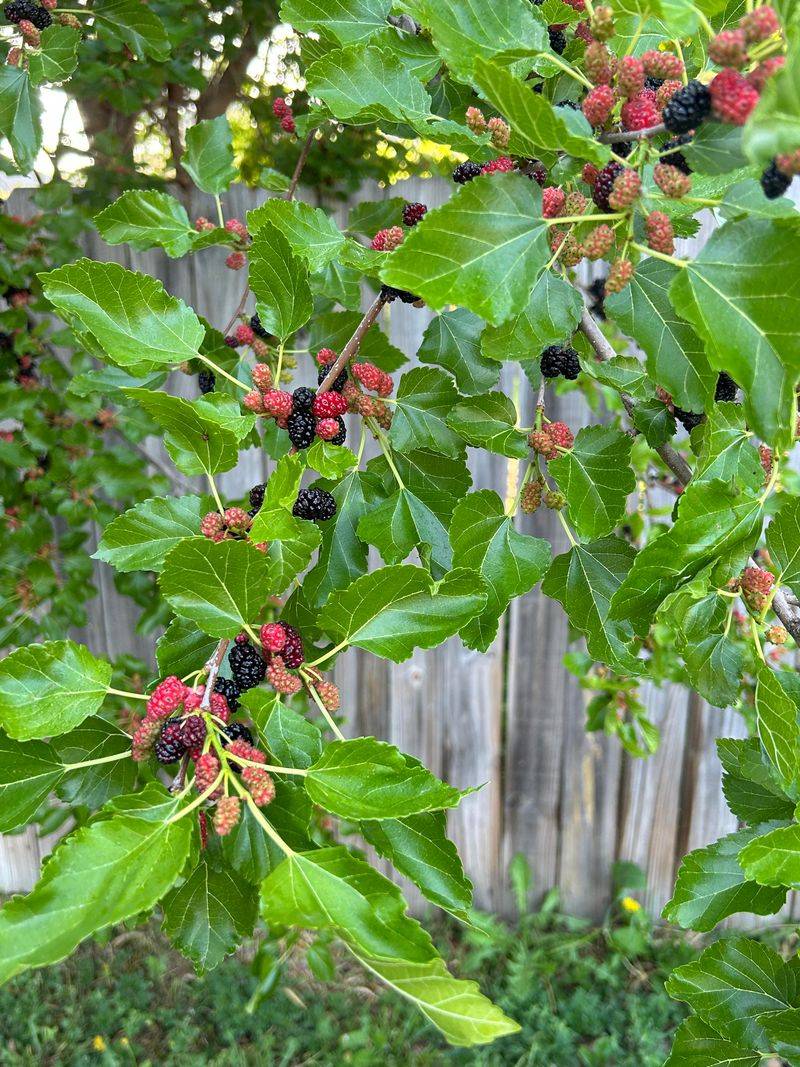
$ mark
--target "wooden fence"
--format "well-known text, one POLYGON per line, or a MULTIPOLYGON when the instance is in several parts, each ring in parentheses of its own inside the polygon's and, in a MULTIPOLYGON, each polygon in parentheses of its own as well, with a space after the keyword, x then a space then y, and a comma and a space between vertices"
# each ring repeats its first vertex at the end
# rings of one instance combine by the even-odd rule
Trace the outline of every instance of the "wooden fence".
MULTIPOLYGON (((568 627, 562 607, 536 590, 513 602, 487 655, 467 651, 456 638, 397 666, 353 649, 336 668, 350 732, 387 739, 421 758, 434 772, 459 787, 488 783, 450 815, 450 829, 473 881, 477 905, 507 913, 513 909, 506 870, 515 853, 525 854, 534 874, 534 897, 558 885, 566 909, 596 917, 610 901, 612 863, 619 859, 635 861, 647 872, 646 906, 657 911, 670 896, 678 863, 685 852, 715 839, 735 826, 722 797, 714 738, 744 735, 742 720, 733 710, 719 711, 677 685, 643 686, 642 697, 661 732, 661 748, 647 761, 626 757, 615 740, 585 733, 585 695, 561 663, 568 646, 568 627)), ((177 262, 156 252, 132 254, 127 248, 109 248, 96 236, 86 241, 86 254, 150 272, 215 324, 223 325, 238 303, 244 277, 223 267, 224 253, 213 249, 177 262)), ((134 634, 135 609, 115 592, 111 568, 98 563, 88 628, 75 636, 96 653, 113 657, 127 651, 152 661, 153 643, 134 634)), ((30 831, 0 840, 0 891, 29 889, 51 843, 30 831)), ((393 304, 384 323, 394 344, 413 356, 431 314, 393 304)), ((253 450, 243 455, 239 469, 221 477, 222 490, 239 495, 267 473, 264 458, 253 450)), ((474 485, 506 492, 506 459, 471 451, 474 485)), ((563 531, 551 512, 520 517, 520 529, 548 538, 558 553, 567 548, 563 531)), ((445 181, 410 181, 392 191, 435 207, 451 194, 445 181)), ((565 420, 575 429, 590 420, 578 394, 548 400, 548 414, 565 420)), ((266 197, 263 193, 236 188, 226 200, 226 215, 239 217, 266 197)), ((147 446, 158 467, 172 469, 159 441, 147 446)), ((189 213, 212 215, 213 206, 199 195, 189 213)), ((385 194, 374 187, 364 189, 358 199, 380 199, 385 194)), ((522 404, 531 412, 534 400, 523 381, 522 404)), ((187 390, 187 379, 175 375, 175 391, 187 390)))

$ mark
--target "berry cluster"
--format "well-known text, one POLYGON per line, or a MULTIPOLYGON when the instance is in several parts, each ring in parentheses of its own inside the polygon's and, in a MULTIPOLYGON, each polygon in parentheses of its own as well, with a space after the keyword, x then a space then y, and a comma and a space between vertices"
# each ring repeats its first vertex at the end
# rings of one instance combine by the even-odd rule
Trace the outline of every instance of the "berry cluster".
MULTIPOLYGON (((216 543, 226 540, 240 540, 245 539, 252 523, 252 517, 249 512, 240 507, 231 507, 225 509, 221 514, 217 511, 208 512, 200 521, 200 534, 216 543)), ((266 551, 267 543, 260 543, 254 546, 262 551, 266 551)))
POLYGON ((280 121, 281 128, 284 132, 292 134, 296 133, 296 125, 291 106, 284 98, 278 97, 273 102, 272 107, 273 113, 280 121))
MULTIPOLYGON (((157 685, 148 699, 145 715, 134 731, 132 741, 132 758, 139 762, 146 761, 153 752, 160 763, 167 764, 176 762, 188 754, 191 759, 198 759, 207 733, 206 722, 200 711, 205 693, 205 686, 191 688, 174 676, 168 676, 157 685)), ((230 707, 221 692, 213 691, 209 699, 209 712, 224 724, 230 720, 230 707)))
POLYGON ((759 615, 768 606, 772 589, 775 581, 774 574, 764 569, 752 566, 745 568, 738 582, 739 590, 745 602, 752 611, 759 615))
POLYGON ((559 421, 545 424, 541 429, 531 431, 528 438, 528 442, 533 451, 547 460, 555 459, 563 452, 568 451, 574 446, 574 437, 570 429, 565 423, 559 421))
POLYGON ((551 345, 544 349, 540 356, 540 367, 543 377, 550 379, 562 376, 569 380, 576 380, 580 372, 580 365, 578 353, 575 349, 569 346, 557 345, 551 345))
POLYGON ((482 111, 474 106, 466 108, 466 123, 471 130, 478 134, 489 134, 493 147, 503 150, 507 148, 510 140, 510 127, 501 117, 497 116, 491 118, 487 121, 482 111))
MULTIPOLYGON (((292 445, 297 449, 304 449, 310 446, 316 437, 338 444, 343 444, 346 437, 346 428, 342 417, 348 408, 347 402, 338 389, 332 388, 322 394, 308 387, 299 387, 291 393, 273 388, 270 368, 264 364, 257 364, 253 371, 253 383, 256 388, 245 396, 244 404, 250 411, 273 418, 281 428, 287 429, 292 445)), ((328 371, 324 363, 319 372, 319 382, 323 381, 328 371)))
POLYGON ((391 426, 392 413, 383 398, 388 397, 393 389, 393 382, 390 375, 368 362, 358 362, 350 365, 351 378, 342 389, 342 395, 347 404, 350 412, 358 414, 363 418, 373 418, 381 428, 387 429, 391 426), (378 397, 368 396, 363 389, 376 393, 378 397))

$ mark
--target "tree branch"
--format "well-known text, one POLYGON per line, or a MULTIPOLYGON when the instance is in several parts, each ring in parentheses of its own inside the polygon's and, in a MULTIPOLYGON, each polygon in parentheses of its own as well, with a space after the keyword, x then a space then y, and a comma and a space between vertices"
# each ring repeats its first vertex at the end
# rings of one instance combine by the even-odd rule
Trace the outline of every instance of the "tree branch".
POLYGON ((317 391, 318 395, 328 391, 349 361, 357 352, 368 330, 374 324, 387 299, 382 290, 365 314, 352 336, 343 349, 320 384, 317 391))
POLYGON ((598 140, 602 143, 609 144, 622 143, 645 139, 667 131, 666 127, 662 122, 653 126, 635 131, 627 131, 603 133, 599 135, 598 140))
POLYGON ((316 131, 316 126, 308 132, 292 176, 290 185, 285 195, 285 200, 290 201, 294 198, 300 178, 311 148, 314 142, 316 131))
POLYGON ((208 672, 205 682, 205 688, 200 707, 201 711, 210 711, 211 698, 217 678, 219 674, 226 651, 230 642, 229 639, 221 639, 218 644, 214 652, 206 665, 208 672))

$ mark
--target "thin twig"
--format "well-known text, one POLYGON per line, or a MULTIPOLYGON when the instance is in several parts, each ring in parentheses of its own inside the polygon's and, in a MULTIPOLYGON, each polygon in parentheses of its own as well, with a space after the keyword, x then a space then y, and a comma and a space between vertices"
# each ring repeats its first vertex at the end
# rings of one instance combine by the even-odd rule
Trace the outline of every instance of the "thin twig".
POLYGON ((230 642, 229 639, 221 639, 207 664, 208 674, 205 683, 205 689, 200 706, 200 710, 206 711, 210 711, 211 698, 217 678, 219 674, 226 651, 230 642))
POLYGON ((237 307, 226 326, 223 333, 227 336, 236 321, 244 310, 249 295, 250 289, 248 280, 245 285, 244 289, 237 307))
POLYGON ((293 199, 304 167, 310 151, 315 139, 316 127, 310 130, 307 135, 296 164, 291 180, 290 185, 285 195, 285 200, 290 201, 293 199))
POLYGON ((653 126, 634 131, 626 131, 603 133, 599 135, 598 140, 602 143, 607 144, 624 143, 648 138, 667 131, 666 127, 662 122, 653 126))
POLYGON ((336 379, 352 357, 356 354, 367 332, 374 323, 387 301, 387 297, 381 292, 364 315, 350 339, 346 344, 326 375, 318 387, 317 393, 320 394, 330 390, 336 379))

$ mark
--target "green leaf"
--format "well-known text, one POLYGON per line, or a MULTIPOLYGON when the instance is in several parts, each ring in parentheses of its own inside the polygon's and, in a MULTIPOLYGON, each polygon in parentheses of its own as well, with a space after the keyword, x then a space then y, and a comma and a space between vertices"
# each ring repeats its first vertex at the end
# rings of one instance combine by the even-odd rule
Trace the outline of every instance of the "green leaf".
MULTIPOLYGON (((360 322, 362 317, 360 312, 343 311, 345 312, 332 312, 315 316, 310 327, 309 346, 312 352, 327 346, 338 353, 354 333, 360 322)), ((388 373, 395 371, 409 361, 402 351, 390 343, 385 333, 375 323, 366 333, 359 347, 359 358, 371 362, 388 373)))
POLYGON ((321 533, 317 524, 292 516, 291 509, 297 497, 303 473, 303 459, 297 454, 282 457, 268 482, 263 503, 253 522, 250 532, 250 538, 253 543, 268 542, 267 557, 272 567, 273 592, 282 592, 298 574, 306 568, 321 540, 321 533))
POLYGON ((114 362, 123 368, 145 366, 147 372, 165 364, 176 364, 197 357, 205 331, 195 313, 180 300, 167 294, 160 282, 148 276, 128 270, 115 263, 101 263, 82 258, 74 263, 40 275, 45 296, 69 321, 91 334, 114 362))
POLYGON ((441 366, 454 377, 459 392, 466 395, 480 394, 493 387, 499 378, 500 366, 496 361, 481 354, 481 335, 484 328, 483 321, 464 309, 459 308, 452 311, 446 311, 432 319, 425 331, 418 353, 419 362, 441 366))
POLYGON ((466 922, 472 903, 472 885, 464 872, 456 847, 448 838, 446 832, 446 813, 442 811, 426 812, 396 820, 389 819, 361 822, 360 829, 366 841, 384 858, 390 861, 397 871, 414 882, 428 900, 466 922))
POLYGON ((440 958, 422 964, 376 958, 355 952, 358 960, 392 989, 410 1001, 441 1031, 450 1044, 458 1046, 470 1046, 489 1043, 500 1037, 520 1031, 520 1027, 480 992, 477 982, 454 979, 440 958))
POLYGON ((313 310, 312 296, 308 281, 308 268, 304 260, 294 255, 288 241, 274 225, 263 225, 255 236, 249 251, 249 283, 256 300, 257 311, 264 329, 284 341, 307 322, 313 310))
POLYGON ((763 1062, 760 1053, 737 1045, 723 1037, 701 1020, 695 1017, 688 1017, 681 1025, 676 1032, 670 1056, 663 1067, 756 1067, 763 1062))
POLYGON ((767 528, 766 539, 772 561, 779 569, 779 577, 781 584, 787 585, 797 594, 800 590, 800 498, 790 498, 783 502, 779 511, 767 528))
POLYGON ((311 800, 333 814, 345 819, 398 819, 423 812, 455 807, 464 793, 439 780, 414 758, 406 756, 394 746, 370 737, 360 737, 352 740, 335 740, 326 746, 320 758, 308 769, 305 786, 311 800))
POLYGON ((692 169, 703 174, 714 175, 726 174, 747 165, 747 160, 742 149, 742 128, 711 121, 704 121, 694 133, 690 142, 680 149, 692 169))
MULTIPOLYGON (((544 25, 534 16, 526 0, 497 0, 489 12, 468 0, 406 0, 404 8, 431 33, 434 43, 449 68, 460 81, 472 82, 474 72, 481 70, 481 60, 490 58, 508 50, 522 49, 533 55, 549 51, 548 38, 544 25)), ((533 63, 518 63, 520 67, 531 67, 533 63)), ((507 115, 508 121, 513 123, 511 116, 507 115)))
POLYGON ((764 1013, 759 1020, 768 1036, 770 1050, 790 1064, 796 1064, 800 1055, 800 1008, 791 1008, 781 1011, 764 1013))
POLYGON ((211 970, 236 949, 242 938, 251 934, 258 916, 258 900, 255 888, 232 875, 227 867, 214 868, 204 856, 182 885, 172 890, 163 901, 164 919, 163 928, 173 945, 193 962, 198 975, 211 970))
POLYGON ((141 502, 115 518, 105 529, 93 558, 99 559, 114 566, 118 571, 145 570, 161 571, 167 553, 181 540, 198 534, 200 521, 210 506, 207 498, 193 496, 154 498, 141 502))
POLYGON ((352 232, 361 234, 371 239, 381 229, 400 224, 402 220, 402 214, 406 201, 404 197, 392 197, 375 201, 361 201, 349 209, 347 229, 352 232))
POLYGON ((717 740, 717 750, 724 770, 722 786, 725 798, 733 814, 739 819, 751 824, 757 824, 774 820, 792 819, 795 804, 784 793, 777 774, 769 762, 757 738, 741 739, 728 739, 717 740))
POLYGON ((334 4, 320 3, 316 0, 283 0, 280 11, 281 20, 290 24, 297 30, 307 33, 311 31, 318 33, 324 38, 331 37, 343 45, 360 42, 386 28, 386 17, 391 7, 390 0, 335 0, 334 4))
POLYGON ((541 215, 541 193, 536 184, 519 174, 491 174, 478 177, 462 187, 444 206, 429 211, 391 256, 381 275, 383 282, 419 295, 437 311, 452 303, 461 305, 495 325, 519 313, 527 306, 533 285, 550 258, 546 224, 541 215))
POLYGON ((713 479, 734 480, 742 483, 755 491, 763 486, 764 474, 757 451, 752 445, 752 435, 747 427, 741 405, 730 402, 714 404, 706 420, 693 433, 692 439, 698 454, 692 481, 709 481, 713 479))
POLYGON ((666 983, 667 992, 676 999, 685 1001, 702 1021, 730 1040, 748 1047, 769 1048, 764 1030, 757 1018, 760 1013, 782 1010, 792 1005, 796 996, 796 972, 774 951, 761 943, 745 938, 732 938, 710 945, 697 960, 676 969, 666 983))
POLYGON ((669 441, 676 431, 676 421, 674 416, 662 401, 654 397, 637 403, 633 409, 631 420, 635 428, 643 434, 649 445, 653 448, 657 448, 669 441))
POLYGON ((757 104, 743 130, 743 147, 748 157, 753 161, 766 166, 776 154, 794 151, 800 141, 800 44, 795 33, 789 33, 786 64, 767 80, 757 104))
POLYGON ((669 299, 668 290, 680 269, 669 263, 651 258, 638 266, 632 281, 622 292, 610 295, 604 305, 609 317, 643 349, 647 356, 647 371, 652 380, 669 392, 679 407, 696 412, 703 411, 713 396, 717 375, 709 366, 703 343, 692 328, 677 316, 669 299))
POLYGON ((500 619, 512 599, 529 591, 542 577, 551 562, 550 545, 546 540, 519 533, 514 527, 513 518, 506 515, 502 500, 493 490, 484 490, 467 495, 455 508, 449 533, 453 550, 453 566, 475 570, 484 581, 488 592, 486 607, 461 630, 460 634, 466 646, 486 652, 496 636, 500 619))
POLYGON ((322 736, 318 727, 280 700, 278 694, 255 688, 242 694, 241 703, 250 713, 260 735, 277 762, 281 765, 306 769, 318 760, 322 752, 322 736))
POLYGON ((115 201, 95 216, 93 221, 104 240, 111 245, 127 243, 137 250, 145 250, 154 247, 162 247, 171 258, 181 258, 191 249, 196 232, 191 225, 185 209, 173 196, 154 190, 127 190, 115 201))
POLYGON ((749 839, 739 853, 739 862, 748 877, 765 887, 781 887, 784 891, 787 886, 795 888, 800 886, 800 825, 794 824, 775 828, 759 836, 759 830, 763 831, 766 827, 755 827, 749 839))
POLYGON ((685 856, 681 864, 672 898, 664 907, 663 918, 684 928, 704 932, 711 930, 726 917, 743 911, 759 915, 772 915, 784 905, 787 891, 785 887, 769 888, 747 877, 737 858, 741 850, 760 834, 760 828, 738 830, 703 848, 697 849, 685 856))
POLYGON ((12 898, 0 911, 0 983, 26 970, 57 962, 69 955, 82 940, 109 926, 149 911, 177 879, 186 861, 191 837, 191 820, 185 819, 170 823, 136 814, 118 815, 83 826, 63 841, 46 865, 40 881, 28 896, 12 898))
POLYGON ((188 130, 186 136, 186 151, 180 162, 198 188, 211 195, 217 195, 225 191, 237 176, 232 145, 232 132, 227 118, 224 114, 212 119, 202 120, 188 130))
POLYGON ((225 427, 209 410, 182 398, 140 388, 124 389, 126 396, 138 402, 162 429, 166 431, 165 446, 177 468, 187 475, 204 474, 208 475, 232 469, 238 461, 238 440, 235 432, 225 427))
POLYGON ((131 742, 130 736, 114 723, 98 716, 90 716, 76 729, 53 742, 53 746, 65 768, 65 775, 57 788, 59 798, 73 805, 81 804, 92 810, 100 809, 111 797, 129 792, 135 787, 138 770, 137 764, 129 758, 66 770, 67 765, 119 755, 130 756, 131 742))
POLYGON ((200 631, 188 620, 177 617, 172 620, 166 631, 156 643, 156 655, 160 677, 174 675, 182 677, 199 668, 207 662, 216 645, 216 641, 200 631))
POLYGON ((28 172, 33 166, 42 142, 41 109, 38 93, 33 91, 28 72, 20 67, 4 65, 0 69, 0 134, 8 139, 17 165, 21 172, 28 172))
POLYGON ((523 310, 499 326, 488 326, 482 335, 481 346, 484 355, 493 360, 519 360, 535 358, 549 345, 563 342, 573 334, 579 322, 583 308, 583 301, 578 290, 562 277, 546 270, 535 282, 527 303, 523 310))
POLYGON ((756 678, 755 703, 758 735, 769 759, 777 772, 783 786, 788 789, 795 783, 798 773, 798 744, 800 740, 800 732, 798 728, 796 704, 782 686, 776 673, 763 663, 758 670, 756 678))
POLYGON ((529 455, 526 435, 517 428, 517 412, 513 401, 503 393, 491 392, 475 397, 468 398, 455 406, 447 418, 447 425, 469 444, 505 456, 522 459, 529 455))
POLYGON ((322 99, 332 114, 340 120, 356 124, 426 117, 430 112, 431 100, 420 81, 411 74, 397 56, 390 52, 368 44, 333 50, 307 68, 306 75, 309 93, 322 99))
POLYGON ((589 540, 607 534, 620 522, 625 512, 627 497, 635 488, 636 480, 630 465, 632 439, 624 432, 607 427, 595 426, 581 429, 577 434, 573 448, 548 464, 548 470, 566 497, 570 520, 581 537, 589 540))
POLYGON ((342 445, 334 445, 329 442, 318 438, 313 445, 302 453, 302 457, 308 466, 319 473, 324 479, 338 479, 358 465, 357 457, 350 449, 342 445))
POLYGON ((457 435, 449 428, 446 419, 458 399, 458 393, 451 379, 443 372, 435 368, 417 367, 403 375, 398 386, 389 438, 394 448, 401 452, 423 449, 438 451, 447 456, 456 456, 462 447, 457 435))
POLYGON ((20 743, 0 733, 0 833, 8 833, 26 825, 63 777, 63 764, 51 746, 41 741, 31 741, 20 743))
POLYGON ((744 492, 735 494, 727 483, 716 480, 689 485, 681 496, 675 521, 672 527, 646 545, 636 556, 631 570, 613 597, 609 617, 618 620, 630 620, 637 632, 645 636, 655 611, 667 595, 708 565, 727 553, 749 550, 761 529, 762 507, 758 498, 744 492))
POLYGON ((769 444, 788 434, 795 373, 800 367, 800 296, 793 295, 800 284, 800 266, 796 254, 796 231, 793 226, 764 219, 750 219, 726 223, 712 234, 701 252, 683 268, 671 286, 670 295, 677 312, 691 323, 704 340, 710 364, 717 370, 725 370, 745 390, 745 410, 752 429, 769 444))
POLYGON ((581 364, 582 370, 600 383, 620 392, 626 392, 637 402, 646 402, 653 397, 654 388, 637 357, 617 356, 607 361, 599 362, 592 359, 584 359, 581 364))
POLYGON ((271 566, 266 556, 248 542, 231 540, 214 543, 203 537, 195 537, 183 541, 170 551, 166 558, 159 582, 161 593, 177 614, 194 621, 201 630, 211 636, 233 638, 247 624, 258 623, 259 614, 271 591, 271 566))
POLYGON ((107 38, 122 45, 127 45, 138 58, 149 57, 154 60, 164 60, 168 58, 170 51, 169 41, 162 23, 149 7, 136 0, 95 0, 91 12, 101 38, 107 38))
POLYGON ((247 213, 248 232, 255 236, 260 228, 268 223, 280 230, 289 243, 294 253, 306 259, 311 272, 320 271, 340 253, 346 239, 331 218, 320 208, 314 208, 303 202, 273 198, 247 213))
POLYGON ((398 663, 408 658, 415 648, 431 648, 453 635, 484 608, 487 596, 483 581, 471 571, 453 570, 439 582, 434 582, 426 571, 409 565, 399 565, 372 572, 358 579, 345 589, 330 598, 318 617, 319 626, 338 641, 360 647, 398 663))
POLYGON ((594 137, 590 126, 584 118, 566 109, 555 108, 543 95, 532 92, 528 84, 516 78, 499 64, 479 59, 475 62, 475 83, 483 96, 504 115, 511 127, 509 151, 516 155, 538 158, 543 151, 555 152, 564 151, 580 159, 603 166, 611 158, 609 146, 600 144, 594 137))
POLYGON ((440 577, 453 566, 447 529, 433 510, 405 486, 393 493, 384 501, 360 519, 357 532, 360 539, 376 547, 385 563, 396 564, 405 560, 415 547, 430 555, 431 570, 435 577, 440 577))
POLYGON ((262 915, 269 925, 293 925, 336 933, 355 949, 381 958, 422 963, 437 957, 428 935, 418 923, 405 914, 406 905, 399 889, 364 861, 354 856, 344 846, 333 846, 288 856, 262 884, 262 915))
POLYGON ((78 61, 78 47, 81 41, 81 32, 76 28, 53 23, 41 32, 41 46, 39 51, 31 53, 29 59, 29 71, 31 82, 35 87, 47 82, 53 84, 67 80, 75 69, 78 61))
POLYGON ((632 650, 633 631, 630 625, 609 619, 609 606, 612 598, 630 570, 636 553, 630 544, 614 536, 609 536, 585 545, 575 545, 567 552, 555 558, 542 584, 542 592, 561 603, 568 616, 570 625, 583 634, 590 654, 596 659, 625 674, 640 674, 643 666, 632 650))
POLYGON ((59 735, 71 730, 99 708, 105 699, 112 672, 110 664, 93 656, 86 648, 71 641, 55 641, 18 648, 0 661, 0 725, 13 739, 22 740, 59 735))
POLYGON ((702 696, 716 707, 721 708, 736 704, 740 695, 744 661, 741 646, 723 633, 715 633, 693 642, 689 641, 683 651, 687 673, 691 684, 702 696))

